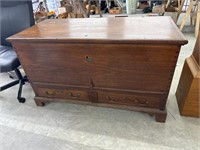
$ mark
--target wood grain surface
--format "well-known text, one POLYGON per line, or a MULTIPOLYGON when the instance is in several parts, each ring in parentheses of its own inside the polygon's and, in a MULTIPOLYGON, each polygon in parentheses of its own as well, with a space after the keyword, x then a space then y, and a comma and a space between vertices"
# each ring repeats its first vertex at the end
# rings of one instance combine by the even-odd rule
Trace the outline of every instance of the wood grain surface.
POLYGON ((9 41, 18 40, 26 38, 26 42, 27 41, 37 42, 41 40, 48 42, 52 41, 53 42, 81 42, 86 43, 90 42, 101 43, 145 43, 174 44, 186 44, 187 41, 182 34, 170 17, 164 16, 161 17, 141 17, 109 18, 90 18, 68 19, 46 20, 34 26, 27 30, 20 33, 9 38, 8 37, 9 41))

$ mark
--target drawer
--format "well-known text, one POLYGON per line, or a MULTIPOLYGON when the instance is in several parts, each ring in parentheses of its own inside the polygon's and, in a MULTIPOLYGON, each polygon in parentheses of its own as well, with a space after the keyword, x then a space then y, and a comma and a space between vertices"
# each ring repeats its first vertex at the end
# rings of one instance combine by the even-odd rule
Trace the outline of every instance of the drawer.
POLYGON ((103 92, 98 92, 98 99, 100 103, 107 103, 116 104, 132 106, 148 107, 155 108, 160 108, 161 102, 161 100, 163 96, 161 95, 142 94, 139 94, 121 93, 103 92))
POLYGON ((52 98, 54 98, 69 99, 76 100, 89 101, 89 97, 88 92, 87 90, 80 90, 66 89, 62 89, 46 88, 42 88, 40 87, 38 88, 37 89, 36 95, 41 97, 52 98))

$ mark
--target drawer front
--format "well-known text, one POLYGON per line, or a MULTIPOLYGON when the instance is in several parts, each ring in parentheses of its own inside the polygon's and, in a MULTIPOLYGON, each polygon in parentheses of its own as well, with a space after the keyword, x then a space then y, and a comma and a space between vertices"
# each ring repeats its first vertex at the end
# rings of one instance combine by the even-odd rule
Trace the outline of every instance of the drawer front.
POLYGON ((133 94, 121 93, 103 92, 98 92, 98 98, 99 102, 103 103, 107 103, 116 104, 132 106, 147 107, 156 108, 160 108, 161 103, 162 95, 152 95, 154 96, 147 94, 133 94))
POLYGON ((69 99, 76 100, 89 101, 89 97, 88 92, 87 90, 80 90, 66 89, 62 89, 46 88, 39 88, 41 87, 37 88, 37 90, 36 95, 41 97, 52 98, 54 98, 69 99))

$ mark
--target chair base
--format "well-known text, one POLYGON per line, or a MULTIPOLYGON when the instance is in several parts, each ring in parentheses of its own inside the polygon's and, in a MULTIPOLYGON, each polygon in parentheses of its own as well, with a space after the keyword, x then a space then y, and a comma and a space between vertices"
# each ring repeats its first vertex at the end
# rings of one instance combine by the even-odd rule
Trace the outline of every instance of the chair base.
POLYGON ((5 90, 9 88, 18 84, 19 84, 19 88, 17 96, 17 98, 20 103, 24 103, 26 100, 25 98, 20 95, 22 95, 22 91, 23 85, 26 83, 24 82, 28 82, 28 80, 26 76, 22 76, 21 71, 20 73, 19 69, 16 69, 14 70, 16 74, 18 79, 5 85, 1 86, 0 87, 0 92, 5 90))

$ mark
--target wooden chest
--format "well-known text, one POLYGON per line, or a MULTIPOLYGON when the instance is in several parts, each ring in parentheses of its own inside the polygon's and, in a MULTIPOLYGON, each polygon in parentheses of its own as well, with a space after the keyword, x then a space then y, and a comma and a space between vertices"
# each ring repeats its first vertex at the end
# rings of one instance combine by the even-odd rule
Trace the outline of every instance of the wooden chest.
POLYGON ((156 116, 156 121, 164 122, 166 118, 166 113, 165 106, 181 45, 186 44, 187 41, 173 22, 170 17, 135 17, 131 18, 95 18, 79 19, 57 20, 47 20, 9 38, 15 48, 24 69, 29 79, 35 93, 35 101, 37 105, 43 105, 47 102, 52 101, 59 101, 100 106, 132 110, 149 113, 156 116))

